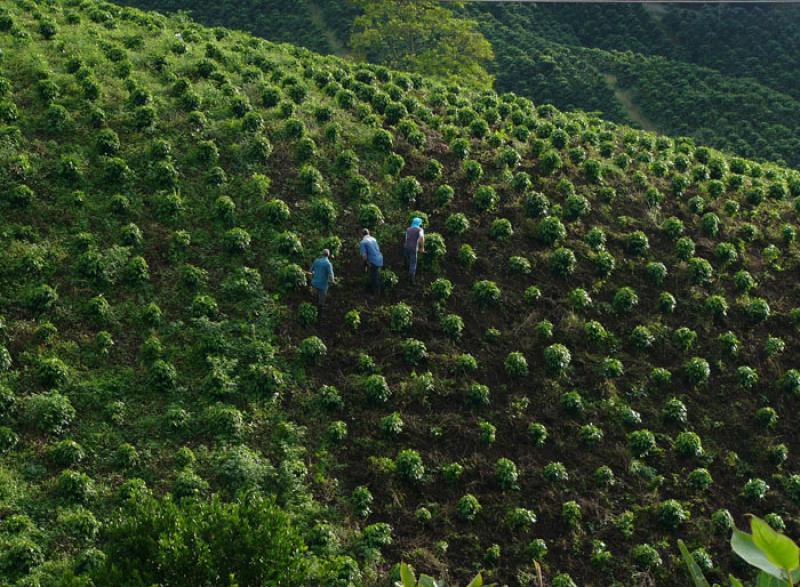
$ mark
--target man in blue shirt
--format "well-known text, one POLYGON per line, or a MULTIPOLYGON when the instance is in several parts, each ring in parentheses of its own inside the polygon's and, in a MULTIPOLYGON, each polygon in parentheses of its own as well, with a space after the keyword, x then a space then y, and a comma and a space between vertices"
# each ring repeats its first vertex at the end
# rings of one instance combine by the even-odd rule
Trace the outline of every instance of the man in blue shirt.
POLYGON ((310 272, 312 277, 311 282, 312 287, 318 291, 318 304, 320 308, 324 308, 328 289, 330 284, 335 284, 335 279, 333 266, 330 260, 330 250, 324 249, 319 258, 315 259, 311 266, 310 272))
POLYGON ((379 295, 381 291, 381 278, 380 271, 384 263, 378 242, 375 238, 371 236, 369 230, 365 228, 362 231, 362 239, 360 243, 360 253, 369 272, 369 282, 372 293, 379 295))

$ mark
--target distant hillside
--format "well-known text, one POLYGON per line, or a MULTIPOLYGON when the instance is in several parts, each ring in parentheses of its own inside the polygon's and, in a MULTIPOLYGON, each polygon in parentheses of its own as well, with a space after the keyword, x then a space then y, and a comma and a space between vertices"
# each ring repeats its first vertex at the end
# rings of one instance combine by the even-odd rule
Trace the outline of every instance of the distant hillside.
MULTIPOLYGON (((730 152, 760 160, 780 161, 795 167, 799 165, 800 87, 796 73, 800 64, 800 8, 795 6, 641 5, 544 4, 503 2, 475 3, 466 3, 465 13, 483 22, 482 30, 496 48, 497 91, 512 91, 566 110, 596 111, 606 118, 676 136, 685 135, 730 152), (609 80, 610 76, 626 81, 622 94, 609 80), (634 52, 633 56, 616 52, 634 52)), ((178 0, 124 0, 139 7, 162 10, 188 10, 202 22, 247 30, 271 40, 295 43, 323 53, 342 53, 355 12, 346 0, 303 0, 287 3, 253 0, 232 4, 178 0)))
POLYGON ((578 113, 570 115, 510 93, 479 93, 371 65, 359 65, 243 34, 98 1, 21 2, 0 9, 0 482, 0 584, 18 586, 386 586, 401 559, 458 585, 482 568, 488 582, 533 586, 532 561, 540 561, 550 585, 685 585, 675 540, 683 538, 714 582, 741 571, 728 549, 729 530, 752 511, 793 536, 800 534, 800 444, 794 420, 800 398, 799 173, 578 113), (368 295, 357 243, 363 226, 377 235, 386 260, 381 297, 368 295), (320 314, 304 273, 323 247, 332 250, 337 282, 320 314), (427 240, 416 287, 403 270, 401 243, 410 218, 423 217, 427 240))

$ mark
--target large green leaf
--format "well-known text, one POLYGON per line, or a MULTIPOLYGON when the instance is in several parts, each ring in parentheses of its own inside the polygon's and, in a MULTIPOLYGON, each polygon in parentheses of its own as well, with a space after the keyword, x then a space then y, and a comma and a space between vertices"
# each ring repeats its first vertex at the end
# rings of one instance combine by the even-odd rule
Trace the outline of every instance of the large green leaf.
POLYGON ((731 585, 731 587, 744 587, 741 581, 736 578, 732 576, 729 576, 729 580, 731 585))
POLYGON ((419 587, 443 587, 443 582, 437 582, 433 577, 426 575, 421 575, 419 581, 419 587))
POLYGON ((467 586, 468 587, 482 587, 483 585, 482 575, 480 573, 474 577, 467 586))
POLYGON ((755 587, 785 587, 789 584, 786 580, 775 578, 775 577, 764 572, 763 572, 758 575, 755 585, 755 587))
POLYGON ((786 579, 786 574, 782 569, 771 562, 767 557, 755 543, 750 535, 734 528, 731 540, 731 547, 738 555, 751 565, 779 579, 786 579))
POLYGON ((416 587, 417 583, 416 578, 413 571, 410 566, 405 563, 401 562, 400 567, 400 571, 401 583, 403 587, 416 587))
POLYGON ((696 587, 710 587, 701 570, 682 540, 678 539, 678 546, 684 561, 688 568, 689 573, 696 587))
POLYGON ((755 516, 751 516, 751 522, 752 538, 755 545, 761 549, 770 562, 779 567, 788 571, 796 569, 800 564, 800 549, 789 537, 777 532, 773 529, 763 520, 755 516))

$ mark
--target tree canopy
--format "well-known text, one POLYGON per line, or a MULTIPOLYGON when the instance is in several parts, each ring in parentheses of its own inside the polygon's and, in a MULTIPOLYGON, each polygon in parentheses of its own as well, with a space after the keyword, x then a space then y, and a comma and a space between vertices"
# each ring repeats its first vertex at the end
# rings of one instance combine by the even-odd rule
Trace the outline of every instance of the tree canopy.
POLYGON ((481 87, 491 87, 493 79, 485 67, 494 59, 492 45, 478 30, 476 22, 456 15, 453 11, 434 0, 352 0, 363 12, 355 21, 350 43, 353 50, 362 57, 372 62, 446 79, 454 79, 481 87))

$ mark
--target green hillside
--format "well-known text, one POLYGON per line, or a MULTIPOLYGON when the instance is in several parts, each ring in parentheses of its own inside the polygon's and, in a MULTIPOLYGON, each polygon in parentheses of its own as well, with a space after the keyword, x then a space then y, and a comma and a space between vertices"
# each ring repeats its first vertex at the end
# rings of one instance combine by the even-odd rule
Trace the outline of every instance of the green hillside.
POLYGON ((359 65, 233 32, 98 1, 6 2, 0 12, 0 504, 0 584, 26 586, 384 586, 399 560, 458 583, 483 568, 486 579, 508 585, 534 585, 533 561, 540 561, 551 585, 686 585, 675 542, 683 537, 713 581, 743 571, 728 552, 729 529, 751 511, 794 536, 799 534, 800 468, 793 416, 800 400, 797 224, 800 213, 800 174, 580 114, 568 114, 512 94, 477 93, 374 66, 359 65), (368 296, 357 241, 363 225, 379 237, 387 261, 381 298, 368 296), (327 310, 318 314, 304 272, 323 246, 333 250, 337 279, 327 310), (424 217, 428 240, 416 288, 404 273, 400 248, 404 229, 412 216, 424 217))
POLYGON ((538 102, 549 102, 565 109, 596 110, 617 122, 642 122, 606 83, 608 74, 617 77, 630 94, 631 102, 658 131, 674 136, 689 136, 702 143, 744 156, 799 165, 800 107, 794 82, 788 82, 776 73, 782 66, 790 78, 797 68, 784 57, 776 60, 771 53, 798 56, 791 36, 785 36, 776 19, 797 23, 800 13, 790 6, 755 12, 750 18, 734 8, 720 7, 714 14, 728 26, 679 20, 678 14, 707 12, 669 6, 662 20, 643 6, 501 4, 493 5, 470 4, 471 14, 479 18, 483 32, 492 42, 497 56, 496 71, 498 89, 523 94, 538 102), (709 38, 697 31, 705 26, 707 30, 724 29, 702 45, 706 51, 690 52, 694 38, 709 38), (764 46, 751 40, 756 34, 780 46, 770 53, 756 49, 747 59, 743 55, 752 47, 764 46), (710 47, 717 41, 718 60, 711 59, 710 47), (736 23, 746 34, 733 30, 736 23), (730 43, 741 43, 737 51, 730 43), (723 55, 733 55, 729 63, 723 55))
MULTIPOLYGON (((482 31, 493 44, 497 55, 495 70, 498 92, 511 91, 565 110, 599 112, 604 118, 675 136, 692 136, 695 140, 749 158, 782 162, 794 167, 800 166, 798 138, 800 134, 800 91, 796 74, 800 61, 800 9, 794 6, 647 5, 549 4, 501 2, 473 2, 463 8, 464 13, 480 21, 482 31), (610 76, 628 81, 623 91, 608 82, 610 76)), ((202 22, 247 30, 268 39, 298 44, 320 52, 342 54, 356 13, 346 0, 302 0, 290 3, 259 0, 230 3, 177 0, 123 0, 129 5, 165 11, 188 10, 202 22)))

